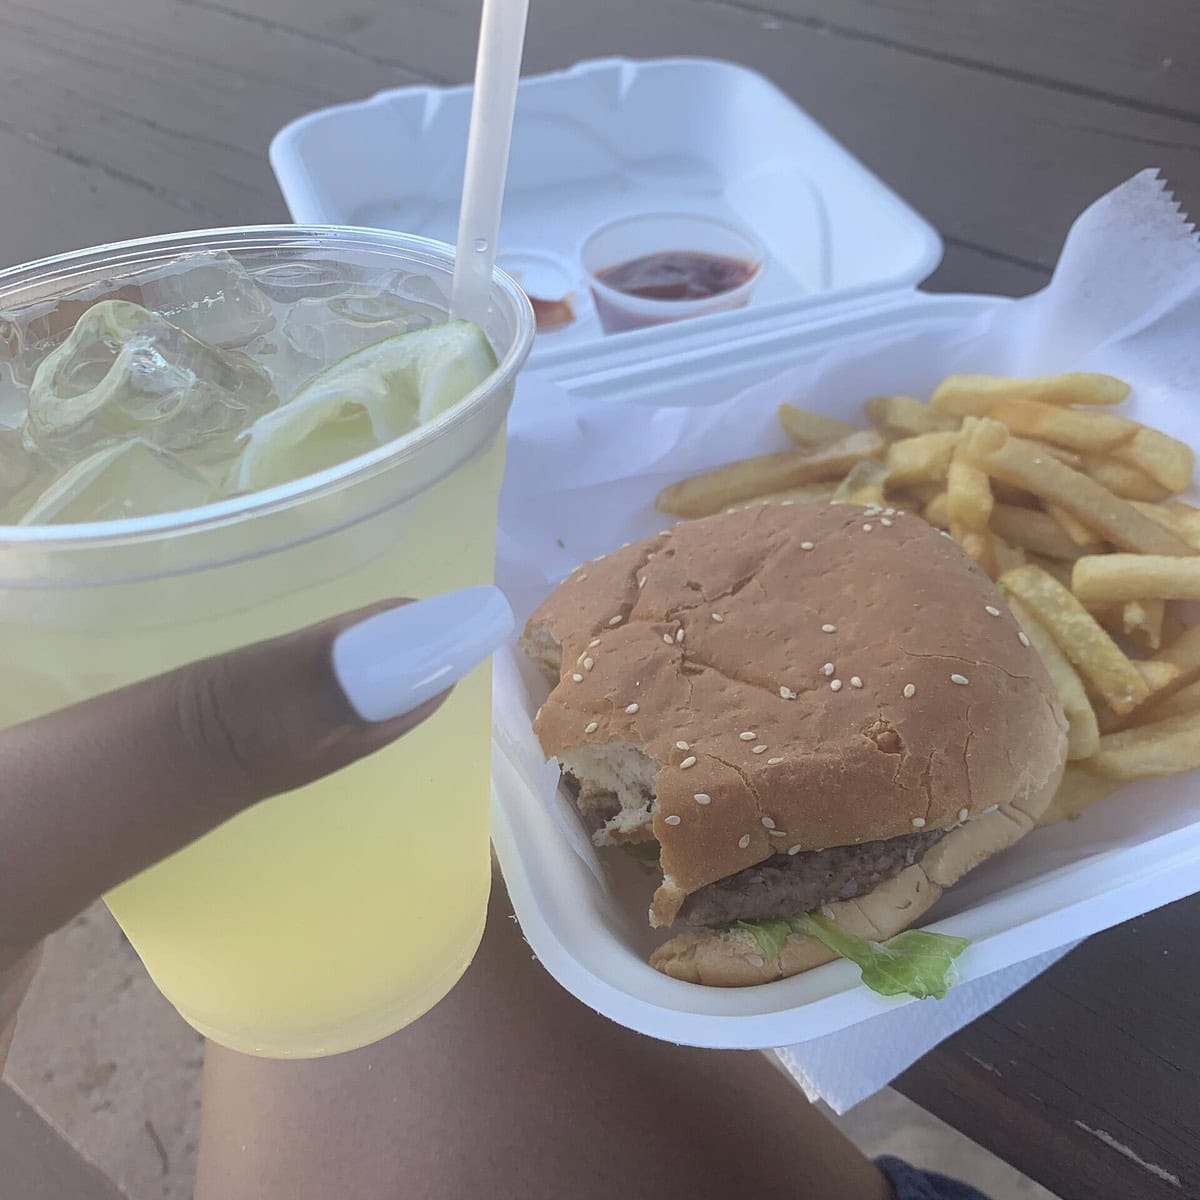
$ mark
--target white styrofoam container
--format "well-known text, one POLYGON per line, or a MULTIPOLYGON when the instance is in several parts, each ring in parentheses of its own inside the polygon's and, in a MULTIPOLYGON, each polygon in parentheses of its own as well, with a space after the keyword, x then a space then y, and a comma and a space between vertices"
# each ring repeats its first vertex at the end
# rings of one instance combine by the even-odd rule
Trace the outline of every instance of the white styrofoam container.
MULTIPOLYGON (((492 836, 517 917, 536 956, 558 981, 584 1003, 627 1027, 672 1042, 722 1048, 765 1048, 806 1042, 912 1002, 883 998, 863 987, 852 963, 836 962, 791 979, 747 989, 705 988, 673 980, 650 968, 645 955, 662 938, 650 932, 644 916, 650 890, 643 874, 613 855, 605 856, 603 880, 570 845, 575 814, 547 805, 547 775, 530 724, 545 689, 510 646, 496 657, 492 836)), ((1118 796, 1091 809, 1081 821, 1039 831, 1012 853, 988 861, 946 894, 921 925, 971 940, 959 963, 960 981, 974 980, 1075 941, 1196 891, 1200 877, 1200 819, 1193 791, 1174 778, 1126 784, 1118 796)), ((662 348, 624 347, 575 355, 549 372, 568 395, 603 397, 617 403, 705 405, 859 339, 958 328, 1004 300, 982 297, 940 297, 911 294, 866 312, 854 311, 801 327, 783 320, 770 327, 749 323, 739 337, 713 339, 682 334, 662 348)), ((817 406, 853 422, 860 419, 857 396, 840 411, 835 402, 817 406)))
MULTIPOLYGON (((574 289, 580 320, 568 330, 540 335, 528 370, 574 396, 623 404, 707 405, 858 339, 961 327, 1003 299, 920 296, 913 289, 938 263, 942 246, 933 230, 775 87, 745 67, 703 59, 602 60, 522 82, 500 251, 502 266, 546 269, 574 289), (765 244, 772 262, 749 308, 604 338, 582 287, 578 249, 592 227, 628 213, 684 209, 748 224, 765 244)), ((645 962, 655 938, 645 922, 646 881, 611 854, 600 878, 569 842, 583 833, 573 814, 546 804, 555 773, 530 743, 537 688, 512 647, 497 654, 492 836, 522 930, 543 966, 582 1002, 624 1025, 663 1040, 711 1047, 762 1048, 801 1043, 857 1024, 905 1003, 869 992, 850 963, 836 962, 789 980, 749 989, 703 988, 668 979, 645 962)), ((1016 852, 987 862, 939 901, 927 924, 972 941, 958 965, 961 980, 979 979, 1194 892, 1200 879, 1200 824, 1192 796, 1170 780, 1150 780, 1123 788, 1118 802, 1099 804, 1080 822, 1039 832, 1016 852)), ((282 129, 271 146, 271 161, 296 221, 393 227, 453 242, 471 89, 403 88, 309 115, 282 129)))
MULTIPOLYGON (((747 311, 764 316, 915 287, 941 260, 941 242, 931 227, 776 87, 751 70, 731 63, 700 59, 608 60, 582 63, 566 71, 526 79, 521 82, 500 245, 500 263, 545 299, 571 292, 578 319, 572 326, 540 335, 535 356, 602 339, 579 260, 580 246, 593 229, 625 214, 683 211, 717 216, 751 228, 765 246, 769 260, 747 311)), ((270 159, 295 221, 393 228, 454 242, 472 88, 414 87, 385 91, 367 100, 320 110, 288 124, 272 141, 270 159)), ((732 315, 698 318, 710 330, 726 327, 732 315)), ((654 330, 613 336, 645 340, 654 330)))

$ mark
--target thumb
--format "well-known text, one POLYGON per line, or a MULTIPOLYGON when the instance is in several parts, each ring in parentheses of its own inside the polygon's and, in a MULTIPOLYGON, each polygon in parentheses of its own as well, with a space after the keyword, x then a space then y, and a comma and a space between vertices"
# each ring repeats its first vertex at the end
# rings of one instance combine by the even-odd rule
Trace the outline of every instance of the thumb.
POLYGON ((475 588, 413 603, 393 601, 182 668, 0 733, 0 959, 34 943, 107 890, 191 842, 248 806, 326 776, 392 742, 432 714, 455 682, 487 657, 513 630, 513 614, 499 590, 475 588))

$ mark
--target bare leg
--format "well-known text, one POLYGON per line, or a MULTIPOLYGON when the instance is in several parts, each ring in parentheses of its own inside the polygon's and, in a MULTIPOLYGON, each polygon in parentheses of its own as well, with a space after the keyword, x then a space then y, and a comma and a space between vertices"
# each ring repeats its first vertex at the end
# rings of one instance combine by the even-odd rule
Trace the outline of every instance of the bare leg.
POLYGON ((800 1093, 759 1054, 688 1050, 639 1037, 596 1015, 559 988, 532 958, 514 923, 502 885, 496 885, 484 947, 460 986, 426 1018, 380 1045, 332 1059, 287 1063, 250 1059, 210 1045, 206 1066, 203 1133, 196 1200, 529 1200, 564 1197, 574 1200, 741 1200, 888 1200, 891 1190, 875 1167, 804 1101, 800 1093))

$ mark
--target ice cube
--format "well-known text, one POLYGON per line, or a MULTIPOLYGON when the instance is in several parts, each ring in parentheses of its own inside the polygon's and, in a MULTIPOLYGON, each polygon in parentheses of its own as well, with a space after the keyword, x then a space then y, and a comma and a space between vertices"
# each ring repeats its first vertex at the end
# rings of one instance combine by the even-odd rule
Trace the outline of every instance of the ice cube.
POLYGON ((27 485, 33 478, 37 465, 35 456, 25 449, 20 429, 0 427, 0 502, 6 501, 27 485))
POLYGON ((61 460, 113 441, 139 437, 167 450, 187 450, 208 460, 231 454, 238 434, 278 402, 266 372, 242 352, 217 349, 199 341, 159 315, 128 301, 106 300, 92 306, 81 317, 69 337, 40 364, 29 391, 28 435, 45 454, 61 460))
MULTIPOLYGON (((301 373, 308 377, 366 346, 431 324, 430 320, 386 292, 365 296, 342 296, 332 299, 303 299, 291 306, 282 323, 279 332, 281 342, 304 369, 301 373)), ((294 379, 297 385, 306 379, 294 379)))
POLYGON ((341 296, 363 293, 375 293, 387 288, 390 272, 319 258, 292 258, 250 268, 250 276, 257 287, 279 304, 290 304, 309 299, 330 299, 341 296))
POLYGON ((194 338, 220 348, 242 348, 274 327, 275 319, 270 300, 256 284, 243 264, 226 251, 213 250, 190 254, 164 266, 125 280, 141 289, 139 303, 161 315, 194 338))
POLYGON ((73 466, 37 496, 20 517, 20 525, 66 524, 114 520, 147 516, 200 506, 217 498, 216 488, 197 471, 179 457, 140 438, 106 447, 73 466))

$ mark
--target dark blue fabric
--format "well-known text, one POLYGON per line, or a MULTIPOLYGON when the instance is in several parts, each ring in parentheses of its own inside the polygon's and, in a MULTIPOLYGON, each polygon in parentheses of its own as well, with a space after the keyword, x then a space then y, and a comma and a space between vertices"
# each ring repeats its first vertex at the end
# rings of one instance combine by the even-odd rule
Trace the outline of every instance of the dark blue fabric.
POLYGON ((877 1164, 891 1183, 897 1200, 989 1200, 984 1194, 969 1185, 935 1173, 922 1171, 899 1159, 887 1157, 877 1160, 877 1164))

